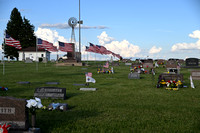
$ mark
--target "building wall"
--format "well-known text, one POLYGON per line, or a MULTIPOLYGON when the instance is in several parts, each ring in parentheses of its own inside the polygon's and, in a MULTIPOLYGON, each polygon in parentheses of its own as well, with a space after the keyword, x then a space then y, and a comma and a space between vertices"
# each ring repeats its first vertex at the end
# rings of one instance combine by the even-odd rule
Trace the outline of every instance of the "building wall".
POLYGON ((24 59, 29 58, 33 60, 34 61, 36 61, 36 56, 39 58, 37 59, 42 58, 44 57, 47 58, 48 62, 50 59, 50 53, 48 52, 42 51, 44 52, 37 52, 37 55, 36 52, 25 52, 19 51, 19 61, 22 61, 23 59, 23 55, 24 57, 24 59))

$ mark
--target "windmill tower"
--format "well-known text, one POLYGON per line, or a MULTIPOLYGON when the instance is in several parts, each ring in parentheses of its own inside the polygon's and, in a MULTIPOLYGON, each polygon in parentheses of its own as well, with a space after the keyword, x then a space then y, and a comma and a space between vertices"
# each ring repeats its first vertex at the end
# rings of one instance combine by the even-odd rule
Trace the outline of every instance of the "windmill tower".
POLYGON ((76 26, 78 22, 76 18, 72 17, 68 20, 68 25, 72 28, 71 37, 71 43, 75 43, 76 42, 75 37, 74 27, 76 26))

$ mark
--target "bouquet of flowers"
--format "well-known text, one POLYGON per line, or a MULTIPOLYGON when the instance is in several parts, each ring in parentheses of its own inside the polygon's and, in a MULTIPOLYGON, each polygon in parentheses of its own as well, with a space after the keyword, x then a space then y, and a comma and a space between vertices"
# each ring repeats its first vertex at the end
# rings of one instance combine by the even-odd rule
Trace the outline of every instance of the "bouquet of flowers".
POLYGON ((43 106, 41 103, 41 99, 36 97, 34 98, 36 99, 33 99, 27 100, 27 104, 26 107, 28 107, 31 113, 34 114, 36 113, 36 109, 42 108, 43 106))
POLYGON ((0 85, 0 89, 3 91, 7 91, 9 89, 6 87, 1 87, 0 85))
POLYGON ((157 88, 163 87, 167 87, 165 88, 168 89, 178 90, 178 88, 182 88, 183 87, 183 83, 179 80, 170 80, 166 81, 162 80, 159 82, 158 81, 157 88))

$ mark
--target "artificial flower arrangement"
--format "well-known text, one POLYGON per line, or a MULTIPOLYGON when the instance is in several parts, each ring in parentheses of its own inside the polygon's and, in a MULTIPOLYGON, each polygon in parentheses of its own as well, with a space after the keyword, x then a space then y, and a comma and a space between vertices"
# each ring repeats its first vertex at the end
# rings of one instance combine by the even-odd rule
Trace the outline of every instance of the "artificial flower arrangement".
POLYGON ((8 131, 11 126, 12 125, 6 124, 2 124, 4 125, 0 125, 0 133, 8 133, 8 131))
POLYGON ((100 73, 106 73, 110 74, 113 73, 112 70, 113 72, 112 68, 104 68, 102 69, 98 68, 97 71, 98 75, 100 73))
POLYGON ((8 88, 6 87, 1 87, 0 85, 0 90, 4 91, 8 91, 8 88))
POLYGON ((178 90, 178 89, 183 87, 183 83, 179 80, 171 80, 165 81, 162 79, 159 83, 158 81, 157 88, 164 87, 166 87, 166 89, 171 90, 178 90))
POLYGON ((41 102, 41 99, 36 97, 34 98, 36 99, 33 99, 27 100, 27 104, 26 107, 28 107, 31 113, 34 114, 36 113, 36 110, 42 108, 43 106, 41 102))

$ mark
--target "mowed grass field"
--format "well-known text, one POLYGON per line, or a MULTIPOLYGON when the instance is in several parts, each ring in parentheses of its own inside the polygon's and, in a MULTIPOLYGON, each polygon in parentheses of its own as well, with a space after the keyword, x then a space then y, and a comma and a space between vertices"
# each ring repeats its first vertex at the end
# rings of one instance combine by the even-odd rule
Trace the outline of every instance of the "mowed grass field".
MULTIPOLYGON (((130 71, 130 66, 125 66, 123 62, 118 66, 114 67, 115 74, 97 74, 97 65, 106 63, 104 62, 89 62, 89 66, 76 67, 76 66, 56 66, 52 63, 39 63, 37 72, 35 63, 27 64, 21 62, 5 63, 5 76, 2 72, 2 63, 0 66, 0 86, 8 87, 8 91, 6 95, 15 97, 28 99, 33 98, 35 88, 39 87, 48 86, 62 87, 66 88, 66 93, 67 99, 65 100, 42 99, 42 104, 46 106, 53 102, 66 103, 69 105, 69 110, 65 112, 41 110, 37 110, 36 119, 36 127, 41 128, 42 133, 56 133, 79 132, 91 133, 98 132, 106 133, 137 132, 154 132, 168 132, 166 133, 176 132, 193 133, 200 132, 200 81, 194 80, 195 89, 191 89, 189 78, 190 72, 188 68, 181 69, 181 72, 184 76, 184 84, 188 88, 182 88, 177 91, 167 90, 163 88, 156 88, 157 81, 159 74, 166 72, 166 69, 161 67, 155 69, 156 73, 154 77, 150 74, 141 74, 141 79, 128 79, 128 74, 130 71), (97 91, 81 91, 78 89, 82 86, 74 86, 73 84, 85 84, 85 72, 93 72, 93 78, 97 80, 95 84, 91 83, 89 87, 94 87, 98 89, 97 91), (29 81, 31 82, 30 86, 17 84, 20 81, 29 81), (59 82, 59 85, 46 85, 45 82, 59 82)), ((1 95, 4 95, 1 90, 1 95)))

